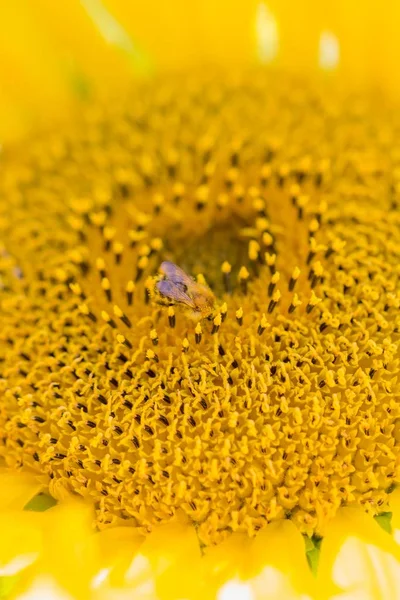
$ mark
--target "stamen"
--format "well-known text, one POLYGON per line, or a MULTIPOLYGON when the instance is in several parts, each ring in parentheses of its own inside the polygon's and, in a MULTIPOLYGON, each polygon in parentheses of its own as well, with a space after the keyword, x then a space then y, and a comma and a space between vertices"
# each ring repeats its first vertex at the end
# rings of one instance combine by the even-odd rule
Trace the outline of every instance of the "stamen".
POLYGON ((221 321, 222 323, 226 320, 228 308, 226 302, 224 302, 221 307, 220 309, 221 321))
POLYGON ((169 307, 168 308, 168 316, 169 326, 172 328, 176 327, 175 326, 176 321, 174 308, 171 306, 169 307))
POLYGON ((260 179, 261 185, 265 188, 269 183, 271 178, 272 172, 271 166, 267 163, 262 166, 260 173, 260 179))
POLYGON ((118 242, 114 242, 113 247, 113 251, 115 259, 115 264, 119 265, 120 263, 121 265, 121 259, 123 251, 123 246, 122 244, 118 242))
POLYGON ((71 291, 76 295, 82 300, 86 300, 86 296, 82 290, 81 286, 77 283, 70 283, 69 288, 70 286, 71 291))
POLYGON ((298 219, 302 221, 304 214, 304 209, 309 202, 309 197, 306 195, 302 195, 298 196, 296 204, 297 204, 298 212, 298 219))
POLYGON ((176 182, 172 188, 173 198, 176 204, 178 204, 182 199, 185 193, 185 187, 183 183, 179 182, 176 182))
POLYGON ((195 340, 196 344, 199 344, 201 342, 202 336, 202 328, 200 323, 201 322, 197 323, 195 330, 195 340))
POLYGON ((150 338, 154 346, 157 346, 159 341, 158 339, 158 335, 156 330, 154 329, 153 328, 150 332, 150 338))
POLYGON ((316 261, 313 267, 310 271, 309 279, 311 279, 311 288, 313 288, 317 285, 319 281, 321 281, 323 276, 324 270, 320 261, 316 261))
POLYGON ((103 278, 101 281, 101 286, 106 295, 108 301, 111 302, 112 300, 112 296, 110 280, 109 282, 108 278, 103 278))
POLYGON ((116 338, 119 343, 125 345, 127 348, 132 349, 133 347, 130 341, 126 339, 123 335, 119 334, 117 334, 116 338))
POLYGON ((257 332, 259 336, 262 335, 262 334, 269 325, 268 321, 265 315, 263 315, 260 323, 258 327, 258 331, 257 332))
POLYGON ((149 349, 146 352, 146 358, 151 361, 154 360, 157 364, 159 361, 159 359, 157 355, 153 350, 149 349))
POLYGON ((312 289, 311 297, 306 308, 306 310, 307 314, 311 313, 313 309, 317 304, 321 302, 321 299, 316 296, 313 290, 312 289))
POLYGON ((270 271, 272 275, 274 274, 276 270, 276 265, 275 267, 276 261, 276 254, 271 254, 267 252, 266 254, 265 252, 265 261, 270 270, 270 271))
POLYGON ((302 304, 302 301, 300 301, 297 294, 295 293, 292 298, 291 303, 288 309, 288 311, 291 315, 295 310, 296 308, 302 304))
POLYGON ((158 238, 153 238, 150 242, 150 246, 151 250, 150 254, 157 253, 159 253, 163 248, 163 243, 162 239, 157 237, 158 238))
POLYGON ((294 289, 300 274, 300 269, 296 266, 293 271, 290 279, 288 288, 291 293, 294 289))
POLYGON ((272 296, 272 298, 269 304, 268 309, 268 313, 271 314, 274 310, 280 300, 281 296, 281 292, 279 290, 275 290, 275 291, 272 296))
POLYGON ((209 194, 209 190, 207 185, 200 185, 202 186, 198 187, 195 193, 196 205, 196 207, 198 211, 202 211, 205 207, 208 201, 209 194))
POLYGON ((111 327, 115 329, 117 327, 115 322, 106 311, 101 311, 101 316, 104 321, 111 327))
POLYGON ((131 280, 127 282, 126 288, 126 292, 127 302, 129 306, 131 306, 133 302, 134 297, 135 283, 131 280))
POLYGON ((154 210, 155 214, 159 215, 164 206, 165 202, 165 200, 164 195, 160 193, 156 193, 153 198, 153 202, 154 210))
POLYGON ((241 326, 243 323, 243 310, 241 306, 236 312, 236 319, 239 325, 241 326))
POLYGON ((250 275, 246 267, 242 266, 239 271, 238 278, 241 289, 243 294, 247 294, 248 284, 249 277, 250 275))
POLYGON ((271 282, 269 283, 268 290, 268 295, 270 298, 273 294, 276 286, 280 279, 280 274, 277 270, 272 276, 271 278, 271 282))
POLYGON ((103 229, 104 247, 104 251, 107 252, 109 251, 111 247, 111 243, 113 239, 116 234, 116 229, 112 227, 106 227, 103 229))
POLYGON ((215 318, 213 320, 212 335, 213 335, 218 332, 222 322, 222 319, 221 314, 217 314, 215 318))
POLYGON ((120 319, 128 328, 131 328, 132 326, 131 322, 129 319, 117 305, 114 305, 113 309, 114 313, 114 315, 120 319))
POLYGON ((101 280, 105 278, 106 276, 106 270, 105 261, 101 258, 100 257, 96 259, 96 267, 99 273, 99 275, 101 280))
POLYGON ((79 304, 79 309, 82 314, 87 316, 94 322, 98 321, 97 320, 96 316, 91 312, 86 304, 81 304, 80 306, 79 304))
POLYGON ((136 283, 139 281, 143 274, 146 269, 147 269, 149 261, 148 256, 145 255, 140 257, 137 263, 137 267, 136 271, 135 282, 136 283))
POLYGON ((318 220, 314 218, 315 219, 312 219, 309 225, 309 236, 311 237, 315 236, 315 235, 319 228, 319 224, 318 220))
POLYGON ((223 275, 223 281, 225 292, 229 294, 231 293, 231 282, 230 278, 232 266, 226 261, 222 264, 221 270, 223 275))

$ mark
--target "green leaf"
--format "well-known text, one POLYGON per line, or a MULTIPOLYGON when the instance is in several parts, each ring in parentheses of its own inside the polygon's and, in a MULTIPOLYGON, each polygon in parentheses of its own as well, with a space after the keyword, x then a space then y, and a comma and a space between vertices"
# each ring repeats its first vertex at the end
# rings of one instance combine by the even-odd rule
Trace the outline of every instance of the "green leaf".
POLYGON ((309 537, 305 535, 304 538, 306 549, 306 555, 308 563, 312 572, 316 577, 319 560, 320 554, 320 549, 322 538, 318 536, 309 537))
POLYGON ((316 547, 313 548, 306 553, 308 563, 312 572, 315 577, 317 573, 317 572, 320 554, 320 548, 316 547))
POLYGON ((42 512, 47 510, 57 504, 57 501, 49 495, 45 493, 40 493, 32 498, 24 508, 24 510, 32 511, 37 512, 42 512))
POLYGON ((375 519, 377 522, 384 530, 385 531, 390 534, 392 533, 392 524, 391 526, 392 513, 390 512, 384 512, 380 514, 375 516, 375 519))
POLYGON ((306 548, 306 553, 314 549, 315 547, 315 546, 312 539, 306 535, 303 535, 304 539, 306 548))

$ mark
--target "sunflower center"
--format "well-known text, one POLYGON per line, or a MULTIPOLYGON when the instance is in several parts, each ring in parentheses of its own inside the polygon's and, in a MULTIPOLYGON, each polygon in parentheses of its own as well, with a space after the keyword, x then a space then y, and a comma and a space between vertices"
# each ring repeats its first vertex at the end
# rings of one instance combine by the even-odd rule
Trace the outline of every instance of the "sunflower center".
POLYGON ((374 104, 365 102, 362 122, 347 108, 351 100, 305 85, 301 95, 292 80, 272 80, 262 73, 233 81, 187 83, 182 79, 144 86, 129 104, 110 113, 94 106, 75 128, 29 145, 24 158, 5 153, 0 205, 0 290, 3 323, 0 332, 0 389, 3 395, 0 451, 10 466, 35 469, 56 496, 67 489, 95 501, 99 527, 126 522, 145 531, 183 511, 196 525, 205 543, 216 543, 234 529, 252 534, 270 520, 290 517, 304 532, 320 532, 341 505, 357 503, 375 513, 382 511, 391 488, 400 478, 397 458, 399 439, 399 233, 397 154, 388 152, 391 127, 382 130, 384 115, 374 104), (173 261, 191 275, 205 278, 218 299, 212 321, 193 322, 184 301, 165 308, 154 300, 154 275, 163 261, 173 261))

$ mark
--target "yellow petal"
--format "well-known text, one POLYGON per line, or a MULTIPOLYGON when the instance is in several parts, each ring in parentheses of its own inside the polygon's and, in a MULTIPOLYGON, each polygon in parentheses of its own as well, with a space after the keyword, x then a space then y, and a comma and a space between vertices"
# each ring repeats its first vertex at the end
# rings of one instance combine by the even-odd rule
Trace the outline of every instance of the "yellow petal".
POLYGON ((1 141, 27 133, 33 126, 48 125, 50 120, 58 119, 75 107, 78 100, 89 95, 105 95, 109 98, 130 84, 132 73, 137 73, 147 65, 143 57, 127 34, 123 37, 123 28, 103 9, 102 18, 96 20, 89 8, 94 5, 102 6, 100 0, 85 0, 87 6, 79 0, 57 3, 47 0, 32 2, 28 0, 16 0, 12 3, 0 2, 0 75, 1 89, 0 108, 4 105, 4 111, 9 116, 0 123, 1 141), (126 50, 123 43, 117 44, 122 36, 126 50))
POLYGON ((249 0, 245 2, 238 0, 223 1, 205 0, 173 0, 166 2, 159 0, 150 0, 149 2, 133 3, 122 0, 105 0, 105 5, 125 27, 133 39, 138 40, 140 45, 154 60, 155 65, 161 69, 173 69, 207 63, 234 65, 253 62, 256 56, 256 28, 257 0, 249 0))
POLYGON ((17 511, 0 513, 0 529, 1 533, 0 556, 0 576, 4 576, 13 575, 36 560, 42 550, 42 542, 43 542, 41 525, 42 521, 41 516, 39 513, 17 511))
MULTIPOLYGON (((319 589, 319 597, 328 598, 340 588, 346 592, 361 595, 353 598, 371 598, 371 600, 394 600, 400 597, 400 550, 392 536, 384 531, 373 519, 360 509, 354 508, 346 508, 341 510, 326 530, 325 535, 321 548, 321 555, 317 578, 319 589)), ((351 597, 346 595, 338 595, 337 599, 344 598, 351 597)))
POLYGON ((139 552, 133 558, 125 576, 125 586, 121 589, 128 590, 140 600, 145 599, 150 599, 158 600, 158 595, 156 594, 155 577, 151 564, 148 558, 139 552))
POLYGON ((312 600, 310 595, 298 594, 288 583, 287 579, 284 574, 272 567, 266 567, 258 577, 250 581, 243 581, 237 578, 230 580, 221 586, 217 593, 216 600, 312 600))
MULTIPOLYGON (((195 528, 190 525, 174 522, 167 525, 158 527, 148 537, 141 547, 139 553, 135 559, 137 568, 139 564, 149 566, 155 578, 155 587, 158 597, 162 600, 173 600, 177 598, 205 598, 202 582, 203 561, 201 555, 200 547, 195 528)), ((131 566, 130 574, 126 577, 133 582, 132 575, 133 571, 131 566)))
POLYGON ((237 598, 250 598, 256 600, 271 600, 275 598, 286 599, 309 598, 315 585, 306 559, 304 541, 300 533, 290 521, 284 520, 269 525, 252 539, 244 535, 234 534, 223 543, 207 552, 205 559, 211 583, 211 588, 217 587, 217 600, 225 600, 237 598))
POLYGON ((23 509, 30 499, 40 492, 43 486, 39 483, 34 475, 14 473, 5 469, 0 472, 0 511, 14 510, 23 509))
POLYGON ((92 508, 82 503, 68 503, 56 505, 52 510, 43 513, 44 524, 43 551, 39 561, 35 565, 37 574, 49 574, 62 589, 76 598, 88 599, 92 579, 99 569, 100 563, 92 528, 93 516, 92 508))
POLYGON ((12 3, 1 3, 0 10, 0 51, 1 55, 0 68, 0 77, 2 92, 13 110, 18 109, 26 128, 32 124, 32 119, 44 118, 46 114, 47 123, 51 116, 56 115, 60 116, 69 100, 68 86, 50 48, 44 36, 41 36, 31 16, 26 0, 17 0, 12 3))
POLYGON ((95 534, 95 538, 94 542, 99 545, 100 559, 100 568, 108 570, 111 584, 115 586, 119 586, 123 585, 126 573, 134 557, 143 543, 144 537, 140 535, 132 527, 116 527, 107 529, 95 534))
POLYGON ((279 46, 277 58, 277 64, 284 69, 309 71, 315 70, 317 66, 319 34, 321 30, 321 13, 322 9, 319 3, 312 0, 307 0, 301 3, 290 2, 290 0, 273 0, 266 3, 277 22, 279 33, 279 46))
POLYGON ((76 600, 70 594, 60 587, 56 581, 52 577, 44 575, 40 575, 20 594, 18 594, 18 600, 76 600))
MULTIPOLYGON (((52 48, 59 61, 60 72, 74 85, 79 85, 80 81, 88 85, 90 93, 107 93, 109 97, 123 86, 128 85, 131 79, 133 68, 132 62, 121 50, 106 37, 88 8, 102 2, 71 0, 67 2, 55 3, 50 0, 38 0, 33 3, 28 2, 32 18, 41 32, 52 48)), ((110 16, 109 30, 115 29, 115 24, 110 16)))
POLYGON ((297 591, 308 594, 311 593, 314 587, 314 583, 306 557, 305 550, 304 539, 298 530, 292 522, 288 520, 282 520, 270 524, 255 537, 252 556, 256 562, 258 556, 259 564, 263 563, 274 568, 284 574, 289 583, 297 591))

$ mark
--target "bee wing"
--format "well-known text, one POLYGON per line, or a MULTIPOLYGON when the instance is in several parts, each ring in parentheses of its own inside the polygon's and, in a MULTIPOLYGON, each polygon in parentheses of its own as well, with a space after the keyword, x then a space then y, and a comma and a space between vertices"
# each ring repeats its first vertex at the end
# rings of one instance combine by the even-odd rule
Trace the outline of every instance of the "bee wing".
POLYGON ((179 267, 173 263, 169 261, 165 261, 161 263, 160 269, 163 274, 169 279, 173 282, 177 284, 179 283, 188 286, 193 285, 193 279, 188 275, 179 267))
POLYGON ((190 296, 185 293, 179 285, 175 285, 172 281, 165 280, 161 280, 156 283, 156 287, 161 295, 169 299, 182 303, 191 307, 191 308, 195 308, 195 305, 193 301, 190 296))

